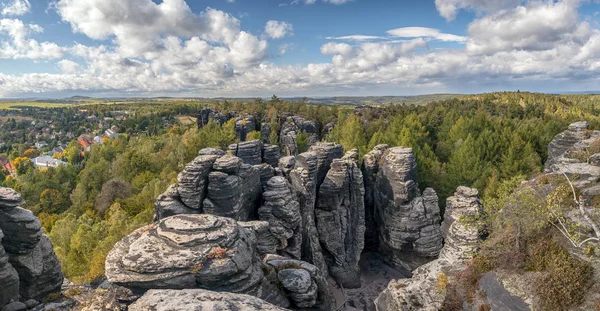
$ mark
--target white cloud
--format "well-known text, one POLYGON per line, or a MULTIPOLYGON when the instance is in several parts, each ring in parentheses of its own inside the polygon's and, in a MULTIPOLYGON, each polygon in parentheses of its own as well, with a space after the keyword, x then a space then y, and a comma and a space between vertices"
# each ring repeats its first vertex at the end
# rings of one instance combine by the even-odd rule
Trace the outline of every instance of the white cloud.
POLYGON ((1 5, 0 6, 2 9, 0 12, 1 15, 8 16, 19 16, 28 13, 31 8, 31 3, 27 0, 13 0, 9 2, 1 5))
POLYGON ((406 27, 402 28, 393 29, 386 32, 390 35, 399 38, 417 38, 419 37, 430 38, 442 41, 457 42, 464 42, 468 39, 466 37, 450 34, 440 32, 438 29, 422 27, 406 27))
POLYGON ((270 20, 266 23, 265 28, 265 34, 269 37, 275 39, 279 39, 284 37, 293 33, 293 27, 291 24, 281 21, 270 20))
MULTIPOLYGON (((106 0, 112 4, 105 6, 101 0, 62 0, 64 7, 57 6, 61 15, 75 30, 93 38, 113 40, 101 46, 86 46, 79 44, 66 49, 49 42, 40 43, 31 38, 43 28, 14 19, 0 19, 0 35, 9 39, 0 43, 0 58, 14 58, 50 56, 61 59, 57 64, 63 74, 40 73, 15 75, 0 74, 0 94, 11 96, 43 92, 90 91, 101 93, 154 95, 159 94, 222 96, 278 94, 326 94, 352 92, 362 89, 370 92, 380 86, 390 86, 390 90, 405 90, 409 92, 453 91, 452 86, 463 90, 469 86, 478 93, 483 85, 501 85, 535 83, 544 83, 561 87, 566 80, 577 86, 600 85, 600 31, 581 18, 578 13, 579 2, 571 0, 549 1, 534 1, 525 5, 499 9, 456 6, 479 12, 479 16, 468 26, 468 38, 444 33, 437 29, 418 27, 391 29, 385 37, 358 35, 328 38, 336 41, 325 43, 319 48, 322 54, 332 58, 328 61, 311 63, 304 65, 276 65, 268 61, 268 40, 242 30, 240 21, 227 13, 210 8, 195 15, 181 0, 167 0, 157 4, 149 0, 106 0), (443 49, 426 49, 431 40, 465 42, 465 48, 443 49)), ((274 48, 281 53, 289 49, 290 45, 280 44, 274 48)))
POLYGON ((35 24, 26 24, 18 19, 0 19, 0 35, 4 34, 10 40, 6 41, 0 40, 0 58, 25 59, 53 59, 62 57, 64 52, 63 48, 52 42, 38 42, 37 40, 28 38, 31 33, 38 33, 43 32, 43 28, 35 24))
POLYGON ((61 71, 67 74, 75 74, 79 72, 80 70, 80 65, 77 63, 70 60, 64 59, 60 61, 59 60, 58 65, 61 71))
POLYGON ((512 8, 523 2, 523 0, 435 0, 436 7, 441 16, 450 21, 454 20, 460 9, 466 9, 475 11, 481 13, 485 12, 490 13, 496 12, 500 10, 512 8))
POLYGON ((347 35, 349 36, 330 37, 326 37, 326 39, 331 40, 338 40, 357 41, 361 41, 376 40, 385 39, 385 37, 378 36, 364 35, 347 35))

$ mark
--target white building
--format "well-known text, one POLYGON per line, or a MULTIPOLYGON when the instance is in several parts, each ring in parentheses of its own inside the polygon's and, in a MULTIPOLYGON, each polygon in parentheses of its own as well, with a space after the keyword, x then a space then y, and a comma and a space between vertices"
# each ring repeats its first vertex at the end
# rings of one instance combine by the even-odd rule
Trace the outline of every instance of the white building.
POLYGON ((55 168, 59 166, 67 163, 63 161, 56 159, 53 158, 49 156, 45 155, 46 156, 42 156, 32 159, 32 160, 35 166, 41 169, 42 168, 46 168, 53 167, 55 168))

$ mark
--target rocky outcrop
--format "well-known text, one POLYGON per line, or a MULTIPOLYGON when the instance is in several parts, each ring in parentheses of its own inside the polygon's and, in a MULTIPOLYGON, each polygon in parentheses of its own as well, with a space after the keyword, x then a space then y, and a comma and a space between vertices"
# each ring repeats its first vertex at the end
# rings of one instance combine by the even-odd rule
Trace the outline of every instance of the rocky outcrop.
POLYGON ((375 218, 375 205, 374 198, 376 177, 379 171, 379 162, 383 154, 389 147, 390 145, 382 144, 376 146, 372 151, 364 155, 363 160, 363 170, 365 193, 365 223, 366 227, 365 236, 365 249, 372 251, 377 251, 379 248, 379 233, 375 218))
POLYGON ((217 160, 214 164, 219 164, 223 162, 228 162, 228 165, 219 166, 217 165, 213 166, 214 171, 209 174, 207 196, 203 203, 204 213, 220 216, 233 218, 237 220, 246 221, 254 218, 262 189, 260 178, 260 172, 257 167, 230 160, 235 157, 225 156, 217 160))
POLYGON ((322 252, 315 220, 315 207, 317 196, 317 169, 318 155, 314 152, 306 152, 297 156, 295 165, 290 174, 291 187, 292 191, 297 198, 300 205, 300 212, 302 219, 301 229, 302 235, 302 260, 312 263, 324 273, 328 271, 322 252))
POLYGON ((12 299, 16 300, 19 296, 23 300, 33 299, 41 301, 49 294, 60 290, 63 280, 63 276, 58 260, 55 255, 50 240, 42 233, 40 221, 29 211, 19 207, 24 202, 20 194, 12 189, 6 188, 0 188, 0 237, 2 244, 0 248, 0 297, 0 307, 12 299))
POLYGON ((199 289, 187 289, 185 290, 150 290, 135 303, 129 307, 130 311, 164 310, 175 311, 200 310, 239 311, 239 310, 256 311, 282 311, 286 310, 252 296, 241 294, 236 294, 221 292, 215 292, 199 289))
POLYGON ((281 286, 291 300, 293 306, 297 308, 304 309, 308 308, 326 311, 334 309, 333 299, 329 290, 327 281, 319 269, 313 265, 303 261, 296 260, 274 255, 269 255, 264 258, 265 263, 274 268, 281 286))
POLYGON ((329 170, 334 159, 340 159, 344 154, 343 146, 339 144, 326 142, 319 142, 309 148, 309 151, 313 152, 317 154, 317 187, 319 187, 323 182, 329 170))
POLYGON ((287 156, 289 157, 284 157, 279 160, 278 167, 280 170, 283 176, 288 177, 289 177, 292 170, 295 166, 296 162, 296 158, 292 156, 287 156))
POLYGON ((600 177, 600 167, 594 164, 593 156, 594 152, 590 149, 599 148, 600 131, 594 131, 588 130, 589 123, 585 121, 577 122, 570 125, 567 130, 557 135, 551 142, 548 147, 548 159, 545 165, 545 173, 565 173, 569 175, 578 175, 583 181, 587 180, 594 181, 600 177))
POLYGON ((396 268, 410 271, 437 257, 442 247, 443 241, 439 226, 441 220, 437 196, 434 190, 429 188, 421 194, 418 188, 416 173, 416 163, 412 149, 408 148, 397 147, 388 149, 382 154, 378 164, 377 173, 373 189, 373 197, 376 225, 379 230, 379 238, 380 250, 386 261, 396 268))
MULTIPOLYGON (((12 300, 18 300, 19 296, 19 276, 16 271, 9 262, 9 255, 5 252, 4 247, 0 244, 0 283, 2 286, 0 289, 0 307, 1 307, 7 304, 12 300)), ((4 237, 4 235, 0 229, 0 243, 4 237)))
POLYGON ((259 218, 269 223, 269 229, 273 235, 278 239, 277 252, 282 255, 297 259, 301 259, 301 249, 302 241, 301 226, 302 220, 300 212, 300 204, 295 199, 289 187, 287 180, 283 177, 278 176, 270 179, 262 195, 264 203, 262 207, 258 210, 259 218))
POLYGON ((315 212, 316 224, 325 259, 331 276, 339 283, 348 288, 356 288, 361 286, 360 271, 358 264, 364 245, 365 222, 364 213, 364 193, 363 176, 358 163, 358 152, 354 149, 341 159, 334 159, 319 189, 315 212))
POLYGON ((197 118, 198 128, 200 129, 207 125, 210 121, 214 121, 218 124, 223 124, 230 120, 233 116, 231 113, 225 114, 219 112, 211 108, 204 108, 198 113, 197 118))
POLYGON ((245 115, 237 117, 236 120, 235 125, 235 129, 237 136, 242 142, 246 141, 246 136, 251 132, 256 130, 256 124, 257 126, 256 120, 254 116, 249 114, 245 114, 245 115))
POLYGON ((208 176, 214 163, 218 157, 217 155, 200 155, 191 162, 187 164, 182 172, 177 175, 178 184, 177 189, 179 198, 183 204, 192 209, 198 210, 202 208, 202 203, 206 196, 206 192, 208 176))
POLYGON ((240 158, 245 163, 252 165, 259 165, 264 162, 262 156, 263 150, 263 143, 257 139, 252 141, 242 142, 237 144, 233 144, 229 146, 228 150, 232 155, 240 158))
POLYGON ((281 151, 278 145, 272 145, 264 144, 263 149, 262 162, 270 165, 275 168, 278 167, 279 161, 281 157, 281 151))
POLYGON ((430 262, 414 270, 412 278, 391 281, 388 286, 379 296, 375 302, 378 311, 441 310, 446 293, 437 286, 440 275, 450 275, 454 272, 463 270, 468 260, 472 259, 476 252, 480 242, 479 230, 481 226, 476 223, 468 224, 458 221, 462 216, 477 216, 481 211, 477 190, 459 186, 455 195, 447 199, 448 209, 446 213, 443 227, 447 243, 442 250, 439 259, 430 262))
MULTIPOLYGON (((264 143, 266 144, 270 144, 270 137, 272 130, 271 125, 270 127, 269 123, 264 123, 264 121, 261 125, 260 132, 264 143)), ((278 142, 273 142, 276 143, 278 142)))
POLYGON ((110 282, 130 288, 155 289, 188 289, 199 288, 222 292, 240 293, 255 296, 282 307, 288 307, 289 301, 266 276, 256 250, 257 242, 255 234, 250 230, 243 228, 234 219, 207 215, 176 215, 151 225, 138 229, 115 245, 106 260, 106 276, 110 282))
POLYGON ((287 156, 294 156, 298 154, 297 141, 297 136, 302 132, 306 133, 308 137, 308 145, 311 146, 317 142, 319 130, 317 125, 312 121, 310 121, 298 116, 289 116, 282 125, 280 133, 280 142, 279 142, 283 149, 283 153, 287 156))

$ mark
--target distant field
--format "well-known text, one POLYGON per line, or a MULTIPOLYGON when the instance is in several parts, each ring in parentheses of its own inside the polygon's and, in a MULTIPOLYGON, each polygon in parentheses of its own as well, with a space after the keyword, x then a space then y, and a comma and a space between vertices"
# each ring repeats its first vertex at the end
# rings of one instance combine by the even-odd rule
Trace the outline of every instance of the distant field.
POLYGON ((195 124, 197 123, 197 118, 192 117, 188 116, 178 116, 177 119, 181 124, 185 126, 195 124))
POLYGON ((18 109, 21 107, 30 107, 51 108, 55 108, 59 107, 72 106, 73 104, 56 103, 52 103, 32 101, 0 101, 0 110, 13 110, 18 109))

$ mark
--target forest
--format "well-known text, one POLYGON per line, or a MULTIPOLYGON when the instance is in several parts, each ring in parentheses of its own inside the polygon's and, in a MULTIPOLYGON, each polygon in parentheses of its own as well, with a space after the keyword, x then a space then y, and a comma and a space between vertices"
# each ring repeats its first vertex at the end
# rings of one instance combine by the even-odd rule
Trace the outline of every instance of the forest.
MULTIPOLYGON (((426 105, 384 105, 366 108, 313 105, 306 101, 287 101, 274 97, 270 101, 258 100, 247 102, 223 102, 194 105, 182 104, 174 109, 180 114, 194 116, 201 107, 209 106, 223 112, 252 113, 275 129, 279 128, 280 118, 287 114, 299 115, 314 121, 323 129, 326 124, 335 124, 331 131, 321 134, 322 140, 338 142, 347 150, 357 148, 361 157, 378 144, 412 147, 416 155, 420 188, 432 187, 437 191, 442 205, 460 184, 480 189, 484 202, 495 202, 521 181, 540 173, 547 156, 547 144, 573 121, 588 120, 592 129, 600 129, 600 107, 596 106, 599 96, 587 95, 565 96, 515 92, 476 95, 436 101, 426 105)), ((104 276, 104 259, 115 243, 133 230, 151 222, 154 214, 154 200, 172 183, 185 164, 193 159, 201 148, 210 147, 225 148, 237 140, 234 120, 220 125, 214 122, 200 129, 195 126, 171 125, 165 128, 154 122, 151 130, 141 134, 123 131, 118 138, 94 147, 82 157, 78 145, 71 143, 63 158, 71 164, 39 171, 25 162, 18 169, 18 176, 6 176, 3 184, 22 193, 29 207, 41 220, 45 231, 50 236, 67 278, 75 282, 89 282, 104 276)), ((137 116, 161 114, 165 107, 151 105, 137 116)), ((271 141, 277 141, 277 130, 272 133, 271 141)))

